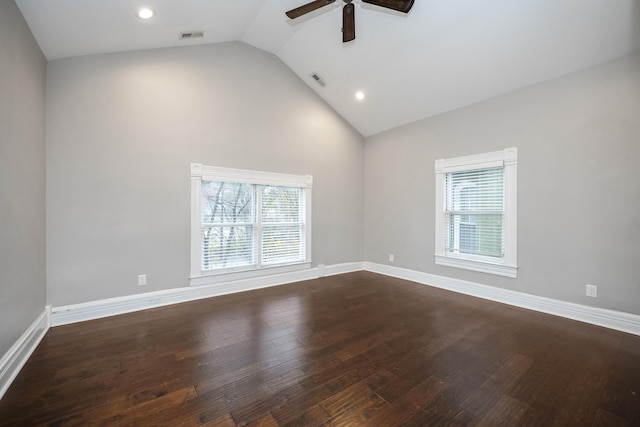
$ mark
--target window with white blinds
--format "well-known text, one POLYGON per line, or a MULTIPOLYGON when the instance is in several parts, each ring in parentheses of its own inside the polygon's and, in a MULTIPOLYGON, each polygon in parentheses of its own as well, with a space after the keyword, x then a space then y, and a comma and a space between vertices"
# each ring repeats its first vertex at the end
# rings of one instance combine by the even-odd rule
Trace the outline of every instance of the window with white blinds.
POLYGON ((210 167, 192 163, 192 277, 214 274, 248 271, 306 263, 310 263, 310 200, 312 177, 210 167))
POLYGON ((270 265, 297 262, 305 259, 304 248, 305 226, 302 207, 303 203, 301 189, 293 187, 262 186, 261 216, 262 232, 261 247, 262 265, 270 265))
POLYGON ((436 249, 435 260, 438 264, 513 277, 517 275, 516 252, 516 182, 517 149, 513 148, 503 151, 436 161, 436 249))
POLYGON ((254 265, 255 261, 254 239, 256 226, 255 221, 255 189, 251 184, 210 181, 203 181, 201 195, 202 239, 202 264, 201 269, 205 271, 254 265))
POLYGON ((445 220, 446 252, 451 253, 465 253, 500 258, 504 255, 503 223, 504 215, 504 167, 455 172, 450 172, 445 175, 445 189, 446 197, 444 213, 445 220))

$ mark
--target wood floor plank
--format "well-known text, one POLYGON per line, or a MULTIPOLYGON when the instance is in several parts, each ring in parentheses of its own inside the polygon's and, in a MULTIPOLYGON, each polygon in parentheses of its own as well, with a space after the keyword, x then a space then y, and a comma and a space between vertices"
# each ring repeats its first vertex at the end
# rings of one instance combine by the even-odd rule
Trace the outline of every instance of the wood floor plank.
POLYGON ((472 366, 460 367, 457 376, 452 378, 446 388, 431 402, 422 409, 426 415, 423 419, 425 425, 473 425, 477 417, 466 411, 460 409, 463 402, 487 380, 487 376, 474 370, 472 366))
POLYGON ((373 425, 399 425, 409 423, 418 416, 424 416, 422 409, 437 397, 439 394, 448 384, 433 375, 427 378, 414 387, 394 402, 388 405, 374 415, 369 421, 373 425))
MULTIPOLYGON (((247 427, 279 427, 277 422, 270 413, 266 413, 247 424, 247 427)), ((233 423, 232 426, 234 426, 237 424, 233 423)))
POLYGON ((543 426, 640 425, 640 337, 475 298, 372 273, 358 272, 168 306, 75 324, 51 328, 0 402, 0 426, 84 426, 88 425, 245 426, 442 426, 513 425, 543 426))
POLYGON ((510 385, 517 381, 529 368, 533 361, 529 357, 519 354, 515 354, 505 364, 480 386, 462 403, 461 408, 482 419, 487 413, 497 402, 510 385))
POLYGON ((284 427, 312 427, 321 426, 331 418, 329 414, 321 407, 318 405, 316 405, 307 410, 302 414, 293 420, 289 422, 280 425, 284 427))
POLYGON ((605 384, 604 378, 601 375, 586 371, 578 371, 567 387, 567 395, 562 406, 556 415, 552 425, 556 426, 573 425, 591 425, 595 417, 598 407, 602 400, 602 394, 605 384))
POLYGON ((275 419, 281 424, 291 423, 305 413, 308 408, 318 405, 333 393, 323 384, 313 388, 302 388, 300 393, 289 399, 284 399, 278 404, 272 406, 271 412, 275 419))
POLYGON ((331 416, 335 416, 356 405, 372 400, 376 394, 369 386, 366 380, 362 380, 333 394, 329 397, 321 402, 320 406, 331 416))
MULTIPOLYGON (((485 427, 502 426, 506 427, 511 426, 518 426, 523 425, 520 421, 529 408, 527 405, 507 395, 502 395, 496 403, 482 419, 477 425, 477 427, 485 427)), ((538 424, 543 426, 543 423, 538 424)))
POLYGON ((621 417, 604 410, 598 408, 593 424, 594 426, 609 427, 629 427, 637 424, 631 424, 621 417))

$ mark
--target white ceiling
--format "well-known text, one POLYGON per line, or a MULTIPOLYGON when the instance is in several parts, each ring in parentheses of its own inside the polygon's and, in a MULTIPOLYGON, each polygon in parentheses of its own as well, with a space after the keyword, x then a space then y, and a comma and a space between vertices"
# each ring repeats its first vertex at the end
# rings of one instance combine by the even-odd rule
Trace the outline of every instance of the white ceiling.
POLYGON ((73 56, 173 46, 213 43, 238 40, 275 54, 363 135, 367 136, 423 118, 483 100, 627 54, 640 48, 640 0, 417 0, 408 16, 356 1, 356 41, 344 45, 341 41, 341 1, 294 21, 288 19, 284 12, 311 0, 15 0, 48 60, 73 56), (151 21, 141 21, 134 14, 142 5, 153 8, 157 14, 151 21), (205 30, 205 38, 198 40, 178 41, 179 32, 205 30), (316 71, 328 84, 321 88, 309 76, 316 71), (357 89, 365 92, 366 100, 358 102, 354 96, 357 89))

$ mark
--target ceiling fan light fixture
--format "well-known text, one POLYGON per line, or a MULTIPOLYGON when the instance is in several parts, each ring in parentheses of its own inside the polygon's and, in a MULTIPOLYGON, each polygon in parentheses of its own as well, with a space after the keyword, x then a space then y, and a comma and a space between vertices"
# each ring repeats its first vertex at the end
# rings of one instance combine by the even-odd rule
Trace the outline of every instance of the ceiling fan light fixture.
POLYGON ((151 18, 155 15, 155 13, 152 9, 148 8, 142 8, 137 11, 137 17, 144 20, 147 20, 151 18))

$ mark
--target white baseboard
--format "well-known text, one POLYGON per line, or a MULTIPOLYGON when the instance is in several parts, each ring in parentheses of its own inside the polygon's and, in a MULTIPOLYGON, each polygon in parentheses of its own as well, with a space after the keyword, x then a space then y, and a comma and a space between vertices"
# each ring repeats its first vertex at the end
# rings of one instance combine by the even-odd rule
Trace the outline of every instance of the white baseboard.
POLYGON ((316 267, 304 270, 220 283, 212 285, 179 288, 51 308, 51 326, 55 326, 84 321, 189 301, 290 283, 362 270, 399 278, 460 293, 592 324, 640 336, 640 316, 628 313, 586 306, 523 293, 472 282, 382 264, 367 262, 353 262, 340 264, 316 267))
POLYGON ((375 263, 364 262, 364 270, 415 282, 485 299, 575 320, 629 333, 640 336, 640 316, 628 313, 586 306, 504 289, 472 282, 375 263))
POLYGON ((32 324, 3 356, 0 360, 0 400, 2 398, 9 387, 40 342, 48 330, 50 325, 50 306, 46 306, 44 310, 32 324))
POLYGON ((162 306, 228 294, 275 286, 333 275, 363 270, 363 262, 353 262, 326 266, 316 267, 304 270, 225 282, 209 285, 179 288, 133 295, 52 308, 51 317, 51 326, 57 326, 137 311, 162 306))
POLYGON ((325 277, 342 274, 358 271, 364 270, 364 262, 349 262, 351 263, 346 263, 323 266, 322 265, 317 267, 318 273, 318 277, 325 277))

